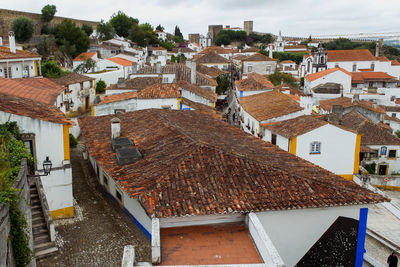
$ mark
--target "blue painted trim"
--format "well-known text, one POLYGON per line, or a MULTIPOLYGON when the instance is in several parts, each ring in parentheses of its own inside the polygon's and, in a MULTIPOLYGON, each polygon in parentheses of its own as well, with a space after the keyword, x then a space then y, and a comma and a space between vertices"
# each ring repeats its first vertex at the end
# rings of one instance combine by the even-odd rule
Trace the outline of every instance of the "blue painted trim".
MULTIPOLYGON (((123 209, 126 214, 130 217, 140 229, 144 232, 147 237, 151 240, 151 233, 147 231, 147 230, 132 214, 124 207, 123 209)), ((115 198, 109 191, 105 189, 103 185, 99 184, 102 190, 115 202, 119 204, 119 203, 115 198)))
POLYGON ((243 91, 240 91, 240 98, 243 97, 243 91))
POLYGON ((189 108, 184 108, 181 110, 191 110, 190 106, 189 108))
POLYGON ((182 110, 183 105, 184 104, 180 103, 180 110, 182 110))
POLYGON ((367 225, 368 209, 369 208, 361 208, 360 211, 359 221, 358 232, 357 243, 356 258, 355 267, 362 267, 363 265, 363 256, 366 251, 365 248, 365 241, 367 225))

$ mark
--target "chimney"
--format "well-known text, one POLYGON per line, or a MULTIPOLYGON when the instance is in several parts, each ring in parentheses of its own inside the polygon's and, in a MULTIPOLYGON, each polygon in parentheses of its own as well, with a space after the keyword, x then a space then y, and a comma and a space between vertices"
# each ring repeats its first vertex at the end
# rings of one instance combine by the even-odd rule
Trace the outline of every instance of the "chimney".
POLYGON ((15 36, 13 31, 10 31, 9 34, 9 44, 10 52, 15 54, 16 52, 15 36))
POLYGON ((112 139, 114 139, 120 137, 120 119, 115 117, 111 119, 111 129, 112 137, 111 135, 112 139))
POLYGON ((3 46, 3 41, 1 36, 0 39, 0 46, 3 46))
POLYGON ((190 75, 191 81, 189 81, 193 84, 196 84, 196 76, 197 72, 196 67, 196 62, 192 61, 190 67, 191 73, 191 77, 190 75))
POLYGON ((354 94, 353 98, 353 102, 352 100, 353 104, 355 102, 359 102, 360 101, 359 96, 359 94, 354 94))
POLYGON ((156 73, 159 74, 161 73, 161 64, 162 63, 158 62, 156 64, 156 73))

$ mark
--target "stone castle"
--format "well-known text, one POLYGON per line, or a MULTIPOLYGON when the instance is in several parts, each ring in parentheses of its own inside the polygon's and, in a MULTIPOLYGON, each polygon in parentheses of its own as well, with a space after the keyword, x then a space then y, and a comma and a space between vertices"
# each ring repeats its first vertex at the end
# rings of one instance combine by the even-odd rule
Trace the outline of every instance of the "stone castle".
MULTIPOLYGON (((8 32, 11 31, 11 27, 12 23, 16 18, 21 16, 26 17, 32 20, 34 24, 35 30, 34 35, 40 35, 40 31, 43 24, 40 20, 40 15, 42 14, 36 13, 24 12, 5 9, 0 9, 0 37, 3 37, 3 41, 8 39, 8 32)), ((98 22, 92 21, 79 20, 70 18, 73 22, 75 22, 77 26, 81 27, 84 23, 90 25, 95 29, 98 22)), ((55 25, 61 23, 63 19, 67 19, 64 17, 55 16, 49 25, 55 25)))

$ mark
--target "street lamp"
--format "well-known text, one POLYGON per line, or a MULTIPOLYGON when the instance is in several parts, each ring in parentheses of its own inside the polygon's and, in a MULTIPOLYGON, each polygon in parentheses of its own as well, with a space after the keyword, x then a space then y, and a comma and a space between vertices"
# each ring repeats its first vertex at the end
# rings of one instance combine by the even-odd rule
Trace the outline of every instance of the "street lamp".
POLYGON ((71 99, 69 104, 72 109, 74 106, 74 102, 71 100, 73 99, 71 99))
POLYGON ((37 177, 46 176, 50 174, 52 167, 52 163, 50 159, 49 160, 49 156, 46 156, 46 158, 43 162, 43 170, 44 174, 40 175, 41 174, 37 175, 30 175, 27 177, 37 177))

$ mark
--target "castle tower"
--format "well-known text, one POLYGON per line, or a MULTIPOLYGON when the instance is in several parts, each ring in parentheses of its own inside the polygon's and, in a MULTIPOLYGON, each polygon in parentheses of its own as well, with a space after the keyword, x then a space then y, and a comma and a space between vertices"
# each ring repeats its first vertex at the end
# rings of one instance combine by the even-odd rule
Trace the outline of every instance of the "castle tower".
POLYGON ((244 30, 247 34, 248 35, 253 32, 253 21, 244 21, 244 26, 243 28, 244 30))

